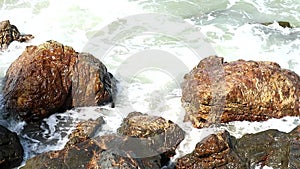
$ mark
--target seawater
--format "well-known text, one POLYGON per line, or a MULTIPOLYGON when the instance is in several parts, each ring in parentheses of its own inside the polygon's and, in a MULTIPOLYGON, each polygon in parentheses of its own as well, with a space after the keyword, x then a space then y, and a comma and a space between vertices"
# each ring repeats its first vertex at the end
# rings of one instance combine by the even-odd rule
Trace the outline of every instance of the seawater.
MULTIPOLYGON (((0 5, 0 20, 9 20, 18 27, 21 32, 34 34, 35 39, 28 43, 13 42, 6 51, 0 53, 0 80, 4 79, 5 73, 9 66, 24 50, 27 45, 37 45, 51 39, 73 47, 76 51, 90 52, 100 59, 115 76, 119 78, 118 88, 119 92, 116 101, 116 109, 109 106, 76 108, 60 114, 55 114, 44 120, 39 129, 31 131, 29 125, 23 122, 15 121, 5 121, 0 116, 0 123, 19 134, 25 149, 25 160, 39 153, 61 149, 68 140, 68 135, 74 128, 77 122, 102 116, 107 121, 99 135, 115 132, 122 120, 130 111, 139 111, 153 115, 161 116, 175 122, 187 132, 186 139, 181 143, 173 160, 193 150, 196 143, 209 134, 226 128, 233 136, 240 137, 247 133, 254 133, 268 129, 277 129, 281 131, 288 132, 300 124, 299 118, 287 117, 280 119, 271 119, 265 122, 234 122, 224 125, 219 128, 193 129, 190 123, 183 123, 184 111, 181 106, 181 93, 180 84, 184 75, 196 65, 203 56, 199 57, 185 42, 172 35, 153 33, 133 34, 152 26, 147 24, 130 29, 134 32, 128 35, 128 18, 147 13, 155 13, 174 16, 191 25, 184 32, 188 34, 196 30, 202 33, 211 48, 202 55, 214 54, 224 57, 225 61, 230 61, 239 59, 275 61, 282 67, 292 70, 300 75, 300 2, 296 0, 283 1, 279 0, 223 0, 219 1, 197 0, 182 1, 174 0, 169 1, 161 0, 114 0, 103 2, 92 0, 84 1, 76 0, 72 1, 62 0, 1 0, 0 5), (134 61, 130 64, 129 59, 136 55, 143 56, 143 51, 157 51, 156 55, 172 55, 184 63, 186 72, 176 72, 178 77, 171 72, 155 67, 148 67, 144 69, 140 69, 129 76, 120 75, 120 67, 126 65, 134 66, 139 64, 134 61), (123 28, 125 30, 121 37, 128 37, 112 44, 103 39, 104 45, 109 45, 109 50, 105 53, 105 57, 99 56, 97 50, 89 47, 93 38, 107 36, 123 28), (283 28, 275 21, 289 21, 294 28, 283 28), (268 27, 259 23, 272 22, 268 27), (107 34, 101 32, 107 27, 107 34)), ((169 24, 169 20, 162 20, 160 25, 169 24)), ((198 41, 191 36, 191 41, 198 41)), ((0 83, 1 91, 4 83, 0 83)), ((170 27, 171 32, 176 27, 170 27)), ((135 22, 143 22, 141 19, 135 22)))

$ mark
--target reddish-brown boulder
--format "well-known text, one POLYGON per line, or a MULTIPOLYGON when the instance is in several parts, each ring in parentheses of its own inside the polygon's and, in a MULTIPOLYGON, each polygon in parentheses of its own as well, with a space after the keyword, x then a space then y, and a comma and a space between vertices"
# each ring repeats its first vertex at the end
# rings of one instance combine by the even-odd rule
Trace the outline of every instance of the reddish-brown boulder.
POLYGON ((280 118, 284 116, 300 116, 300 103, 299 99, 300 93, 300 78, 296 73, 289 70, 283 69, 276 63, 263 61, 248 61, 240 60, 227 63, 223 62, 223 58, 212 56, 202 60, 191 72, 185 75, 184 82, 182 88, 182 102, 186 112, 185 120, 190 120, 196 128, 201 128, 211 123, 237 121, 263 121, 272 118, 280 118))
POLYGON ((56 112, 62 112, 70 108, 77 106, 89 106, 103 104, 112 101, 115 90, 115 80, 102 63, 90 54, 84 53, 79 54, 71 47, 63 45, 55 41, 49 41, 38 46, 28 46, 24 52, 11 65, 6 73, 4 89, 3 91, 5 108, 7 113, 16 115, 27 122, 38 121, 56 112))

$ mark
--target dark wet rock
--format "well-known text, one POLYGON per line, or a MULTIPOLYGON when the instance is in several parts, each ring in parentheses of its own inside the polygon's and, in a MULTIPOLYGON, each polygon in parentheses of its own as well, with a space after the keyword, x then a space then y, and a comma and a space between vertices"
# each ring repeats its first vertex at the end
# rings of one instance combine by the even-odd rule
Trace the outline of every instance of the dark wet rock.
POLYGON ((185 75, 182 91, 182 102, 186 112, 185 120, 191 121, 196 128, 201 128, 212 123, 236 121, 263 121, 272 118, 280 118, 284 116, 300 116, 300 104, 299 100, 300 90, 300 78, 296 73, 282 68, 276 63, 263 61, 257 62, 240 60, 227 63, 223 62, 223 58, 212 56, 202 60, 190 73, 185 75))
POLYGON ((208 136, 198 143, 197 144, 193 152, 182 157, 177 159, 176 166, 177 169, 184 169, 199 168, 203 169, 222 168, 230 168, 234 169, 239 168, 246 168, 242 160, 234 151, 234 147, 236 143, 236 139, 230 135, 226 130, 222 133, 214 134, 208 136))
POLYGON ((180 140, 183 136, 183 131, 177 131, 179 127, 175 126, 172 122, 169 122, 160 118, 143 115, 139 113, 134 116, 128 117, 124 121, 123 126, 125 125, 126 121, 133 121, 133 125, 128 123, 127 124, 130 131, 126 132, 124 126, 118 130, 122 133, 135 136, 116 135, 114 134, 91 138, 92 137, 86 135, 94 135, 95 128, 88 125, 92 123, 92 126, 98 126, 99 122, 102 122, 101 118, 95 121, 80 123, 75 131, 70 135, 70 141, 63 150, 49 152, 38 155, 28 160, 23 168, 24 169, 28 169, 33 168, 37 169, 48 168, 58 169, 63 168, 93 168, 108 169, 106 168, 117 169, 139 168, 148 169, 160 169, 164 164, 166 156, 161 154, 167 151, 173 150, 178 141, 175 140, 174 144, 168 139, 176 139, 177 135, 176 134, 180 135, 180 140), (144 130, 139 129, 131 118, 135 117, 138 117, 141 121, 142 124, 146 124, 149 126, 139 126, 146 129, 144 130), (154 146, 160 144, 161 149, 154 146), (155 136, 154 132, 160 133, 155 136), (153 120, 147 122, 145 120, 153 120), (164 130, 166 134, 162 134, 164 130), (174 132, 172 136, 171 130, 174 132), (166 138, 161 138, 162 135, 166 138), (159 141, 157 143, 153 141, 159 141))
POLYGON ((98 132, 102 129, 102 125, 105 124, 103 117, 100 117, 95 120, 91 120, 91 119, 87 121, 79 122, 76 127, 74 131, 69 135, 69 140, 66 145, 66 147, 69 147, 77 144, 78 143, 83 142, 96 136, 97 132, 98 132))
POLYGON ((132 112, 126 117, 118 130, 119 133, 124 136, 128 136, 132 137, 133 142, 140 141, 143 145, 143 147, 136 146, 137 151, 145 150, 149 151, 149 156, 159 154, 162 156, 162 163, 166 163, 169 159, 171 157, 175 155, 175 150, 182 140, 184 139, 185 133, 178 125, 164 119, 162 117, 152 116, 138 112, 132 112), (134 138, 140 138, 137 140, 134 138))
POLYGON ((161 157, 159 154, 151 155, 152 152, 147 149, 147 145, 144 145, 138 138, 134 138, 125 136, 108 135, 99 138, 101 139, 96 139, 100 145, 105 145, 106 151, 102 152, 102 156, 103 157, 99 158, 98 165, 99 167, 104 169, 108 168, 119 169, 135 168, 152 169, 160 169, 163 165, 161 162, 161 157), (145 149, 138 149, 143 148, 145 149))
POLYGON ((91 55, 86 53, 82 53, 78 54, 72 47, 65 46, 55 41, 49 41, 38 46, 28 46, 19 58, 13 62, 6 73, 4 89, 3 91, 5 108, 8 113, 16 115, 27 122, 38 121, 56 112, 62 112, 76 106, 94 106, 106 103, 112 101, 115 90, 115 80, 102 63, 91 55))
POLYGON ((30 34, 25 34, 27 35, 20 34, 20 33, 15 25, 11 25, 9 20, 5 20, 5 21, 0 22, 0 50, 5 49, 8 47, 11 42, 16 41, 22 42, 26 42, 34 38, 34 36, 30 34))
POLYGON ((0 168, 3 169, 7 169, 16 167, 20 165, 23 159, 23 157, 24 151, 22 146, 16 133, 10 131, 4 127, 0 125, 0 168))
POLYGON ((284 133, 277 130, 269 130, 254 134, 248 134, 239 139, 237 139, 232 136, 226 131, 216 134, 210 135, 197 144, 194 151, 177 160, 176 168, 180 169, 187 168, 218 168, 222 169, 224 168, 233 169, 237 168, 250 169, 255 168, 255 166, 267 166, 275 168, 288 169, 295 168, 295 169, 300 167, 299 153, 300 147, 300 126, 299 126, 290 133, 284 133))
MULTIPOLYGON (((279 21, 277 22, 281 27, 286 28, 293 28, 289 22, 285 21, 279 21)), ((272 24, 275 22, 265 22, 260 24, 267 26, 272 24)))
POLYGON ((62 150, 49 152, 38 155, 32 158, 27 161, 25 166, 20 168, 27 169, 41 169, 46 168, 57 169, 61 169, 78 168, 76 169, 85 168, 93 168, 88 166, 93 166, 93 162, 96 162, 97 156, 96 152, 101 152, 101 148, 98 146, 96 142, 90 139, 86 141, 78 144, 77 143, 76 147, 66 148, 62 150))
POLYGON ((121 137, 116 135, 106 135, 92 139, 88 139, 85 141, 77 144, 70 147, 67 147, 62 150, 49 152, 38 155, 28 160, 25 166, 21 169, 41 169, 45 168, 58 169, 67 169, 71 168, 82 169, 90 168, 109 169, 107 168, 116 169, 141 168, 146 169, 160 169, 160 161, 159 157, 149 157, 141 159, 135 159, 131 158, 131 154, 128 152, 122 152, 122 147, 127 145, 126 138, 121 137))

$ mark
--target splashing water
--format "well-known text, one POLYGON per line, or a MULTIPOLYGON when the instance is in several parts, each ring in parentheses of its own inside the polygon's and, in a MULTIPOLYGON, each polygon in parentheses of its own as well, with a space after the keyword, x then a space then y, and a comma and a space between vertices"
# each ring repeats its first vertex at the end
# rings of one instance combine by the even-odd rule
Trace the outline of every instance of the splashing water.
MULTIPOLYGON (((92 50, 86 51, 86 45, 92 37, 109 24, 112 32, 126 23, 122 18, 129 16, 150 12, 155 12, 172 15, 183 19, 204 34, 217 55, 224 57, 226 61, 241 59, 250 60, 265 60, 278 62, 283 68, 291 69, 300 75, 300 2, 296 0, 282 1, 277 0, 257 1, 242 0, 200 1, 195 0, 183 1, 174 0, 170 1, 160 0, 113 0, 99 3, 95 0, 84 1, 76 0, 71 2, 66 0, 57 1, 43 0, 5 0, 0 2, 0 21, 9 19, 21 32, 33 34, 36 38, 26 44, 17 42, 13 42, 6 51, 0 53, 0 80, 2 81, 9 66, 22 52, 27 45, 37 45, 51 39, 56 40, 66 45, 72 46, 78 52, 82 51, 98 54, 92 50), (294 28, 283 28, 275 21, 289 21, 294 28), (274 24, 266 26, 259 23, 270 22, 274 24)), ((236 137, 240 137, 246 133, 254 133, 268 129, 277 129, 281 131, 288 132, 300 124, 299 118, 287 117, 280 119, 271 119, 265 122, 234 122, 224 125, 220 128, 196 129, 192 128, 190 123, 182 123, 184 112, 181 106, 181 98, 180 79, 199 62, 194 52, 178 39, 161 34, 143 34, 128 38, 117 44, 113 45, 104 57, 95 55, 107 66, 108 70, 118 77, 124 77, 117 74, 121 65, 125 63, 130 56, 145 50, 158 50, 167 52, 158 52, 157 55, 164 55, 171 54, 178 57, 186 66, 186 72, 180 72, 176 78, 169 72, 154 68, 143 69, 137 72, 129 79, 119 79, 119 90, 115 109, 108 106, 78 108, 59 114, 55 114, 44 120, 38 131, 28 131, 30 127, 23 122, 13 121, 7 122, 0 117, 0 123, 19 134, 25 150, 25 160, 39 153, 61 149, 68 140, 67 137, 74 128, 78 121, 104 116, 106 123, 99 135, 115 132, 122 120, 129 113, 134 110, 153 115, 158 115, 175 122, 187 132, 185 140, 181 143, 173 160, 193 150, 196 143, 209 134, 225 128, 236 137)), ((0 93, 4 83, 0 82, 0 93)), ((147 26, 132 31, 143 30, 147 26)), ((165 24, 169 21, 162 21, 161 25, 165 24)))

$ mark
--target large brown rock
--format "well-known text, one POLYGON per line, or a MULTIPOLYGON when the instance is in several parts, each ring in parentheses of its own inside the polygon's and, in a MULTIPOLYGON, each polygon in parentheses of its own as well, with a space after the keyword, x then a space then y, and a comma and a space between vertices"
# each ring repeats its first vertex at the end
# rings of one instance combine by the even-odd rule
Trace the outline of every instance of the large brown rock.
POLYGON ((168 151, 173 151, 179 143, 184 138, 184 133, 178 126, 171 122, 161 118, 144 115, 137 113, 133 113, 125 119, 118 132, 125 134, 123 135, 108 135, 92 138, 99 125, 103 123, 102 118, 96 120, 79 123, 76 129, 70 136, 70 140, 63 150, 47 152, 36 156, 28 160, 23 168, 24 169, 29 169, 33 168, 37 169, 48 168, 56 169, 67 168, 99 168, 105 169, 109 168, 116 169, 141 168, 146 169, 161 169, 162 166, 167 164, 166 161, 167 156, 165 153, 168 151), (138 118, 142 124, 139 127, 135 124, 138 118), (123 127, 128 124, 128 128, 123 127))
POLYGON ((185 120, 190 120, 196 128, 201 128, 211 123, 238 121, 263 121, 272 118, 280 118, 284 116, 300 116, 300 104, 299 100, 300 92, 300 78, 296 73, 282 68, 277 64, 273 62, 259 61, 260 62, 239 60, 227 63, 223 62, 223 58, 212 56, 202 60, 191 72, 185 75, 184 82, 182 88, 182 102, 186 112, 185 120))
POLYGON ((179 169, 187 169, 196 168, 209 169, 213 168, 220 169, 237 169, 235 168, 250 169, 255 168, 255 166, 266 166, 283 169, 300 168, 299 152, 300 148, 300 126, 299 126, 289 133, 284 133, 277 130, 269 130, 254 134, 248 134, 239 139, 237 139, 232 136, 226 131, 216 134, 210 135, 198 143, 192 153, 186 155, 181 158, 177 159, 176 168, 179 169))
POLYGON ((55 41, 49 41, 38 46, 28 46, 21 56, 13 62, 6 73, 4 89, 3 91, 5 108, 8 113, 16 115, 27 122, 38 121, 56 112, 62 112, 76 106, 94 106, 111 102, 116 89, 115 86, 116 81, 106 69, 104 65, 91 54, 83 53, 78 54, 72 47, 65 46, 55 41))
POLYGON ((0 125, 0 169, 8 169, 16 167, 20 165, 23 159, 23 157, 24 151, 22 146, 16 133, 10 131, 4 127, 0 125))
POLYGON ((15 25, 11 25, 9 20, 5 20, 0 22, 0 50, 6 49, 9 45, 11 42, 15 41, 24 42, 29 41, 29 40, 34 38, 35 37, 30 34, 25 35, 20 34, 20 33, 15 25))

